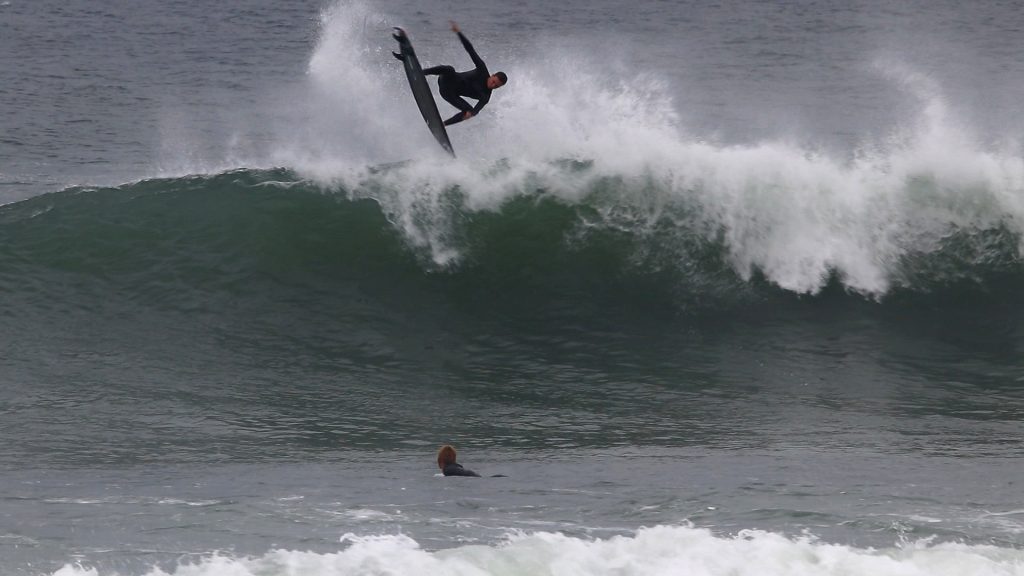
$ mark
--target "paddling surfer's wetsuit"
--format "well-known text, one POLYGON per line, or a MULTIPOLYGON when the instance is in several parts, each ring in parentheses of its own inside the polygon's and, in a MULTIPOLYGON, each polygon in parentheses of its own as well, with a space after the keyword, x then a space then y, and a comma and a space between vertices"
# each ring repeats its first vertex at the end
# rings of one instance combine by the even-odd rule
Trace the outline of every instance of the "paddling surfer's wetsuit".
POLYGON ((442 471, 444 476, 463 476, 480 477, 480 475, 471 470, 465 468, 461 465, 453 462, 445 465, 442 471))
POLYGON ((457 114, 444 121, 444 125, 451 125, 462 121, 466 112, 471 112, 474 116, 488 103, 492 90, 487 87, 487 80, 490 75, 485 64, 462 32, 457 32, 458 36, 476 67, 472 70, 464 72, 456 72, 451 65, 443 65, 431 67, 423 70, 424 75, 439 75, 438 84, 440 95, 448 102, 460 110, 457 114), (471 106, 461 97, 469 97, 478 101, 476 106, 471 106))

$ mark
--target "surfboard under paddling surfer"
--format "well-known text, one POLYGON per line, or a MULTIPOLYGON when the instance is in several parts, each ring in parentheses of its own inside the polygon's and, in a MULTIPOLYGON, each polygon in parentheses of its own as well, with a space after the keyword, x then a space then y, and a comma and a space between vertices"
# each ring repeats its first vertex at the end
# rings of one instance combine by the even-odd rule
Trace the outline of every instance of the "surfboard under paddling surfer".
POLYGON ((489 101, 492 91, 506 84, 508 79, 504 72, 489 73, 485 63, 478 55, 455 21, 451 21, 451 30, 457 34, 476 67, 472 70, 458 73, 451 65, 441 65, 423 69, 424 75, 438 75, 439 94, 449 103, 459 109, 458 113, 444 121, 444 125, 452 125, 475 116, 489 101), (463 97, 477 100, 476 106, 471 106, 463 97))

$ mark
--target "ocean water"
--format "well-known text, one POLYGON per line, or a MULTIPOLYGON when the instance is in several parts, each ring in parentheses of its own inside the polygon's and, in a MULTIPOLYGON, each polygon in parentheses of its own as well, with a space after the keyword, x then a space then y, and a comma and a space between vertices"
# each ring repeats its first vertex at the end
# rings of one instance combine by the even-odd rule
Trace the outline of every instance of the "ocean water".
POLYGON ((80 576, 345 575, 1024 575, 1024 113, 1024 13, 1014 2, 520 2, 378 1, 208 2, 3 0, 0 17, 0 574, 80 576), (446 23, 456 18, 489 66, 511 78, 478 117, 449 129, 457 160, 437 148, 416 110, 389 35, 392 25, 406 27, 424 64, 471 65, 446 23), (446 442, 483 478, 441 478, 433 458, 446 442))

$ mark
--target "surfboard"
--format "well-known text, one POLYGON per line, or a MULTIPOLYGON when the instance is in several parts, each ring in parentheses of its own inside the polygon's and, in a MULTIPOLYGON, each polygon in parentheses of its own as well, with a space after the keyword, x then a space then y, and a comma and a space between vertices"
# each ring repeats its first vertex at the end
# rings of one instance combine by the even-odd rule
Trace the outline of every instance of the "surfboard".
POLYGON ((395 27, 393 37, 399 42, 400 52, 394 53, 395 57, 402 61, 415 100, 421 114, 432 134, 439 144, 454 158, 455 155, 432 93, 409 38, 403 29, 395 27))

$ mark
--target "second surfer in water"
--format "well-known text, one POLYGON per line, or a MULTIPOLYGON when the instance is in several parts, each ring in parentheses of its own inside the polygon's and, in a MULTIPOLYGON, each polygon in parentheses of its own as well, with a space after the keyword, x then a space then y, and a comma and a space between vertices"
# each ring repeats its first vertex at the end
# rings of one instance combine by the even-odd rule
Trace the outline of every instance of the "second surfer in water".
POLYGON ((450 27, 458 36, 476 67, 472 71, 458 72, 450 65, 434 66, 423 70, 424 75, 439 75, 438 85, 440 96, 461 111, 445 121, 444 125, 451 125, 473 117, 488 103, 492 90, 499 88, 507 83, 507 77, 504 72, 489 73, 486 65, 453 20, 450 27), (476 106, 471 106, 463 97, 477 100, 476 106))
POLYGON ((480 477, 477 473, 464 467, 456 462, 457 456, 455 449, 450 445, 444 445, 439 449, 437 457, 437 464, 439 468, 444 476, 463 476, 480 477))

